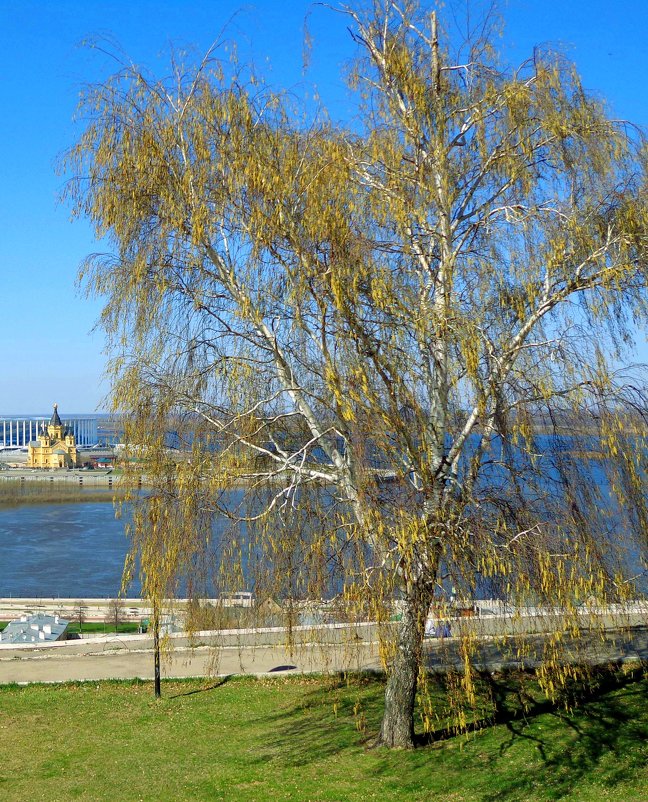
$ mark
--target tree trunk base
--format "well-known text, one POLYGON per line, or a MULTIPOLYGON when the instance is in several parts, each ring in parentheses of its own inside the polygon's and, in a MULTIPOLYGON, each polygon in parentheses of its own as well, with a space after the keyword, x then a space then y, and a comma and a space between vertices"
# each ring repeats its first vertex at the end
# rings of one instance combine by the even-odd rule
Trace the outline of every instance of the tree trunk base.
POLYGON ((413 738, 405 737, 406 738, 390 736, 386 738, 382 732, 367 746, 370 749, 386 748, 394 750, 407 750, 414 749, 416 746, 415 742, 413 738))

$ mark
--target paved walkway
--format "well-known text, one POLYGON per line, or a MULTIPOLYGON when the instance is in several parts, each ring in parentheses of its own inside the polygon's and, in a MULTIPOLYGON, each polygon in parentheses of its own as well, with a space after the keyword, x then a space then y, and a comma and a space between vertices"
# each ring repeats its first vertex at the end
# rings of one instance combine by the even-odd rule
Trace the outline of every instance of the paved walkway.
MULTIPOLYGON (((357 644, 301 645, 293 651, 279 645, 199 647, 181 646, 174 648, 171 654, 163 659, 162 676, 167 677, 205 676, 240 673, 264 673, 281 666, 296 666, 296 670, 308 673, 315 672, 376 669, 380 667, 376 643, 357 644)), ((59 650, 21 656, 11 653, 0 653, 0 684, 12 682, 59 682, 63 681, 140 678, 149 679, 153 678, 153 652, 151 647, 138 649, 118 648, 112 643, 105 648, 83 653, 66 653, 59 650)))
MULTIPOLYGON (((184 637, 179 637, 173 650, 163 662, 163 677, 205 676, 238 673, 264 673, 281 666, 295 666, 297 671, 306 673, 351 670, 378 670, 381 666, 374 625, 357 625, 349 638, 349 631, 342 628, 330 631, 329 643, 318 643, 308 639, 308 631, 303 631, 304 641, 291 650, 284 645, 285 631, 268 629, 263 635, 276 643, 252 643, 252 639, 263 640, 263 636, 250 633, 218 639, 212 647, 204 636, 193 649, 184 637)), ((144 678, 153 678, 153 654, 151 638, 112 637, 104 640, 73 641, 26 649, 1 647, 0 652, 0 683, 17 682, 59 682, 63 681, 144 678)), ((643 626, 626 632, 616 631, 607 633, 606 638, 583 638, 566 644, 565 659, 574 662, 600 663, 627 659, 648 661, 648 630, 643 626)), ((488 637, 479 640, 475 662, 479 667, 496 670, 506 666, 534 665, 541 661, 546 635, 529 635, 524 640, 524 653, 521 657, 508 639, 488 637)), ((426 641, 427 663, 432 670, 445 670, 450 666, 460 668, 463 664, 458 638, 426 641)))

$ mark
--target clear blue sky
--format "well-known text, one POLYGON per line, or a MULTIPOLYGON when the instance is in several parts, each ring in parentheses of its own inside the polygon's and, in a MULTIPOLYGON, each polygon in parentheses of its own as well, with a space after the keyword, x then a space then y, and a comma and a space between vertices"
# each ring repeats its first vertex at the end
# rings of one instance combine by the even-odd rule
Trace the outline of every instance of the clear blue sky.
MULTIPOLYGON (((98 34, 116 39, 133 60, 163 73, 169 44, 202 53, 229 21, 228 36, 238 41, 241 57, 269 67, 270 81, 289 88, 315 84, 334 118, 343 118, 348 103, 339 68, 354 50, 343 17, 301 0, 261 0, 248 4, 225 0, 0 0, 0 105, 4 122, 0 128, 0 333, 0 414, 45 412, 57 400, 63 415, 101 410, 108 387, 101 381, 105 363, 102 334, 91 331, 100 309, 99 302, 85 299, 75 288, 76 271, 83 256, 100 248, 85 223, 70 222, 68 209, 56 201, 63 182, 54 169, 57 157, 81 131, 72 121, 79 92, 85 83, 103 78, 112 70, 108 61, 79 43, 98 34), (303 21, 309 12, 309 27, 314 38, 311 66, 304 79, 302 68, 303 21)), ((535 43, 560 42, 579 67, 587 89, 608 99, 614 114, 648 127, 648 5, 641 0, 588 0, 509 0, 503 11, 507 26, 502 43, 513 62, 529 55, 535 43)), ((639 356, 648 362, 647 338, 641 332, 639 356)))

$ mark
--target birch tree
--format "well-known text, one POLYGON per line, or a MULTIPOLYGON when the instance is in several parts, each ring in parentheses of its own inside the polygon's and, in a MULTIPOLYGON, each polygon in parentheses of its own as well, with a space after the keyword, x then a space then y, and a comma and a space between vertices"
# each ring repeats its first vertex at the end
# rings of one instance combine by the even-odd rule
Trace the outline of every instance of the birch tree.
MULTIPOLYGON (((433 10, 414 2, 378 2, 342 7, 358 49, 350 83, 358 90, 359 122, 345 129, 305 117, 253 75, 222 69, 212 51, 196 69, 159 81, 128 64, 108 82, 91 89, 82 104, 86 130, 68 156, 75 214, 88 217, 113 246, 110 254, 89 257, 80 277, 106 301, 102 318, 114 355, 114 405, 129 420, 129 435, 153 482, 153 515, 134 528, 133 547, 148 587, 170 593, 170 577, 195 582, 213 558, 211 519, 216 511, 244 529, 261 563, 285 581, 287 563, 297 566, 303 592, 335 592, 330 577, 338 569, 343 598, 382 619, 398 608, 402 615, 384 652, 388 676, 380 744, 412 747, 417 683, 424 659, 422 634, 432 604, 444 604, 451 586, 465 599, 492 588, 516 603, 560 607, 566 629, 578 629, 577 607, 593 595, 601 604, 634 594, 646 537, 644 384, 617 367, 647 309, 645 146, 637 129, 609 117, 604 104, 585 93, 574 67, 560 53, 538 50, 516 70, 503 66, 483 32, 456 47, 433 10), (192 458, 171 462, 164 447, 171 420, 192 458), (316 525, 306 513, 312 504, 319 511, 316 525)), ((235 533, 219 553, 223 564, 253 570, 235 533)), ((546 662, 559 673, 560 632, 547 643, 546 662)), ((466 645, 462 692, 471 699, 470 648, 466 645)))

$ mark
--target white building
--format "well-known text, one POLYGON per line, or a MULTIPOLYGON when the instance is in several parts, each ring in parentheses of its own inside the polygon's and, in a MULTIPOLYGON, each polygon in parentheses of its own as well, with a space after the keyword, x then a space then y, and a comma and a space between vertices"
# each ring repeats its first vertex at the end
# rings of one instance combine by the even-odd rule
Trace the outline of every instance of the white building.
POLYGON ((0 634, 0 642, 16 644, 27 643, 41 643, 55 641, 63 639, 70 621, 62 619, 57 615, 53 616, 42 613, 32 614, 25 614, 19 619, 10 622, 0 634))
MULTIPOLYGON (((51 415, 42 416, 12 416, 0 417, 0 448, 27 448, 29 442, 37 440, 42 429, 47 427, 51 415)), ((98 426, 97 417, 82 415, 71 418, 67 417, 65 421, 66 426, 71 429, 76 441, 77 446, 82 447, 95 445, 98 440, 98 426)))

